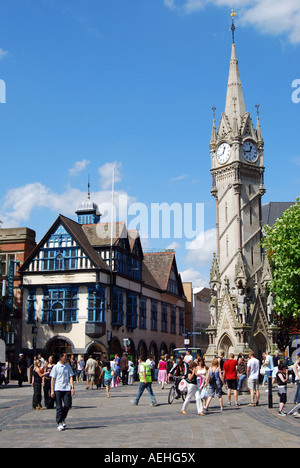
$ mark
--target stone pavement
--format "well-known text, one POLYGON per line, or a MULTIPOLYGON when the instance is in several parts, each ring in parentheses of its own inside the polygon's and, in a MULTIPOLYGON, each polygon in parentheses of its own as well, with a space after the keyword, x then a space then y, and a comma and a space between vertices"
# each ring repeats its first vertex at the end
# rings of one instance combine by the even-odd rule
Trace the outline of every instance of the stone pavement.
MULTIPOLYGON (((292 416, 282 417, 278 415, 278 399, 276 389, 273 390, 274 409, 268 409, 268 393, 261 387, 261 406, 252 408, 247 406, 250 397, 247 393, 239 397, 240 407, 227 407, 227 397, 224 396, 224 411, 220 413, 217 398, 212 401, 209 412, 203 417, 197 415, 195 401, 188 408, 188 416, 181 415, 182 401, 176 401, 170 406, 167 401, 169 386, 163 391, 155 381, 153 387, 159 406, 155 407, 150 406, 150 399, 146 390, 138 406, 132 406, 130 400, 134 398, 138 384, 112 389, 110 399, 105 398, 105 389, 89 391, 85 389, 85 383, 75 384, 76 392, 67 421, 67 431, 57 432, 55 420, 55 410, 46 410, 38 411, 32 410, 32 389, 29 385, 19 388, 13 383, 6 388, 0 387, 0 448, 80 448, 95 447, 109 449, 151 448, 164 450, 170 448, 184 449, 207 448, 299 448, 300 420, 292 416)), ((288 388, 288 401, 287 410, 291 410, 296 387, 290 384, 288 388)))

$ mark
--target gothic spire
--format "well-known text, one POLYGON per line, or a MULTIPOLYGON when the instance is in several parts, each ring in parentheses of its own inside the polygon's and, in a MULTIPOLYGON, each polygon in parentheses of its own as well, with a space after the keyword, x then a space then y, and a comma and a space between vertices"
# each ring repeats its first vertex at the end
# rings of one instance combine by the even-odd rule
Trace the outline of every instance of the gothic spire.
POLYGON ((237 14, 233 12, 231 13, 232 19, 232 25, 230 29, 232 31, 233 39, 229 75, 227 93, 225 111, 225 113, 228 118, 230 122, 231 126, 233 126, 234 120, 236 118, 239 126, 241 122, 241 119, 246 112, 245 104, 242 87, 236 51, 235 40, 235 35, 234 35, 236 28, 234 21, 234 18, 237 14))

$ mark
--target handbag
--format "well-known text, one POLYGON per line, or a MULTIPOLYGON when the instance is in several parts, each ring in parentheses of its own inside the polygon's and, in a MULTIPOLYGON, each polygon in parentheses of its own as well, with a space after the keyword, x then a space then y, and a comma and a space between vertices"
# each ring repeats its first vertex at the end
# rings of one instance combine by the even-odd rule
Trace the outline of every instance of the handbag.
POLYGON ((188 385, 185 379, 182 379, 179 384, 178 389, 182 392, 186 391, 188 386, 188 385))
POLYGON ((266 371, 265 367, 261 367, 260 371, 260 375, 266 375, 266 371))

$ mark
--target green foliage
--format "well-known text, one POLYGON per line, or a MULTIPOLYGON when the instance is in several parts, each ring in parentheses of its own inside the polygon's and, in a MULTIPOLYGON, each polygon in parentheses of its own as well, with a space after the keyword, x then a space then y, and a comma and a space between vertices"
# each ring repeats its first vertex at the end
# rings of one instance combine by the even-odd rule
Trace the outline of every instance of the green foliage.
POLYGON ((282 319, 287 318, 292 318, 296 319, 300 317, 300 198, 297 198, 296 204, 290 207, 276 222, 272 227, 265 226, 265 237, 262 244, 266 251, 272 269, 273 279, 269 286, 274 294, 274 310, 277 316, 282 319))

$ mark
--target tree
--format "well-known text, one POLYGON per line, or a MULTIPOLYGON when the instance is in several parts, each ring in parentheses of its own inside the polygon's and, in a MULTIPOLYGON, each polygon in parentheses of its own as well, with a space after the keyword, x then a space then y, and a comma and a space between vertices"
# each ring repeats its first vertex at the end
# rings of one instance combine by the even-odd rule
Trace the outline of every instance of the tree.
POLYGON ((272 227, 265 225, 265 235, 262 244, 266 251, 272 271, 273 278, 269 285, 269 289, 274 293, 274 311, 279 323, 292 321, 297 322, 300 318, 300 220, 300 196, 296 201, 295 205, 291 206, 276 222, 272 227))

